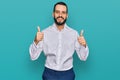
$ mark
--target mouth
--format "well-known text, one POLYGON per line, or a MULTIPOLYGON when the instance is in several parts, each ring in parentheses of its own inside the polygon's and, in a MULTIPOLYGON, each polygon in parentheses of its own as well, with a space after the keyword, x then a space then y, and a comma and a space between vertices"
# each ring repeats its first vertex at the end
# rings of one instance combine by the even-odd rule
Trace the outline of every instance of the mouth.
POLYGON ((62 18, 56 18, 59 20, 65 20, 62 18))
POLYGON ((62 18, 56 18, 59 19, 64 19, 62 18))
POLYGON ((54 20, 57 25, 63 25, 66 21, 67 20, 60 16, 55 18, 54 16, 54 20))
POLYGON ((57 19, 65 19, 62 17, 57 17, 57 19))
POLYGON ((64 18, 62 17, 57 17, 57 20, 60 21, 64 20, 64 18))

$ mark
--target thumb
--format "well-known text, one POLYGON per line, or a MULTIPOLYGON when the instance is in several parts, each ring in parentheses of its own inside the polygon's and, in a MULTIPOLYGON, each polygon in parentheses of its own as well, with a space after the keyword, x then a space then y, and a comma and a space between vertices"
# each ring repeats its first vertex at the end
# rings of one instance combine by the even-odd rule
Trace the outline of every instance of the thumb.
POLYGON ((80 33, 80 36, 83 36, 84 30, 82 29, 80 33))
POLYGON ((38 28, 38 32, 40 32, 40 27, 38 25, 37 30, 38 28))

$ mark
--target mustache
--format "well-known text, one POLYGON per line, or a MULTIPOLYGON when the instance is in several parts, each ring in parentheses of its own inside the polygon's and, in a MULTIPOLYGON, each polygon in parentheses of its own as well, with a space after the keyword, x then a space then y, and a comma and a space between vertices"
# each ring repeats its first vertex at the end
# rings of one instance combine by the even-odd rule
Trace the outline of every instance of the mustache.
POLYGON ((65 19, 61 16, 57 17, 56 19, 60 18, 65 19))

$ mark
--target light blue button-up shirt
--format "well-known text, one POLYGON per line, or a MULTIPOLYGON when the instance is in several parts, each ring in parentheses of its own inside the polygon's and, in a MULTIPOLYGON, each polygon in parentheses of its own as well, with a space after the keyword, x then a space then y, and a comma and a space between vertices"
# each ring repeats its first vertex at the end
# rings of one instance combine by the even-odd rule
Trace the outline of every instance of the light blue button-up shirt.
POLYGON ((79 35, 78 35, 77 31, 76 31, 69 27, 65 24, 63 29, 60 32, 58 29, 56 25, 54 24, 51 26, 50 26, 46 29, 42 31, 44 33, 44 37, 42 41, 40 41, 37 45, 33 42, 30 46, 29 50, 30 54, 32 60, 36 60, 39 56, 42 51, 43 51, 46 57, 45 67, 55 70, 59 71, 63 71, 71 69, 73 66, 73 56, 75 49, 76 51, 76 52, 79 58, 84 61, 87 59, 89 52, 88 46, 86 46, 86 48, 79 43, 78 40, 79 35))

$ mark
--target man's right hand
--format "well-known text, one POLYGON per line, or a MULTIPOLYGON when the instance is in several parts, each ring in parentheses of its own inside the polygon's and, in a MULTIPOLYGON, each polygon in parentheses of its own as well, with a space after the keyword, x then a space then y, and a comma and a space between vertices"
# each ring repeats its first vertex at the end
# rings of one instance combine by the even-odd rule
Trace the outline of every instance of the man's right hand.
POLYGON ((37 33, 34 41, 36 45, 40 42, 38 41, 42 41, 43 40, 43 36, 44 36, 43 32, 40 32, 40 27, 39 26, 37 27, 38 31, 37 33))

